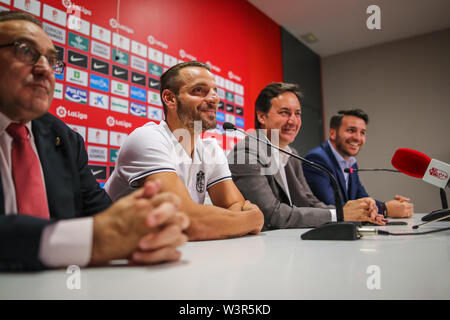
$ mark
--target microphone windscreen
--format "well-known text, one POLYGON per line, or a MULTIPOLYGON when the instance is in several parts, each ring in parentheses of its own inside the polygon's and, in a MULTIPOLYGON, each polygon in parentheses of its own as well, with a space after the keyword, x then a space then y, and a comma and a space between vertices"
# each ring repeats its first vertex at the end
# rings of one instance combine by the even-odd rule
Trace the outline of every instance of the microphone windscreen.
POLYGON ((431 158, 424 154, 418 151, 411 149, 404 148, 400 148, 395 152, 391 161, 392 165, 397 169, 402 172, 408 175, 418 178, 423 178, 424 175, 429 165, 431 158))
POLYGON ((229 122, 225 122, 223 125, 223 129, 226 130, 236 130, 236 129, 235 125, 229 122))

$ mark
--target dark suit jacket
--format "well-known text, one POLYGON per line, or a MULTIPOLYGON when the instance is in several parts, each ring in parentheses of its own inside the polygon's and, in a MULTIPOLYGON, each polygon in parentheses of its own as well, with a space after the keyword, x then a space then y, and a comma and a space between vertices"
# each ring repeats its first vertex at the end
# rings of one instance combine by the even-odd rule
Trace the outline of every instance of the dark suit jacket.
MULTIPOLYGON (((325 167, 332 172, 338 181, 344 200, 344 204, 349 200, 353 200, 369 196, 365 189, 361 183, 357 172, 350 173, 349 177, 348 190, 347 189, 343 173, 327 141, 308 152, 305 158, 321 165, 325 167)), ((335 205, 334 193, 328 175, 304 163, 302 164, 305 177, 311 189, 316 197, 325 203, 335 205)), ((381 211, 381 205, 380 201, 376 201, 380 213, 381 211)), ((359 169, 356 163, 351 167, 354 169, 359 169)))
POLYGON ((46 267, 39 261, 39 248, 41 233, 46 226, 60 219, 68 219, 72 218, 90 216, 103 210, 110 206, 111 200, 104 190, 99 186, 88 166, 88 159, 83 139, 80 135, 72 130, 60 120, 48 113, 32 122, 32 129, 41 164, 43 171, 51 220, 44 220, 24 215, 5 215, 3 188, 0 181, 0 270, 34 270, 46 267), (56 143, 58 136, 60 143, 56 143))
POLYGON ((279 171, 280 167, 276 163, 275 157, 271 157, 270 152, 264 144, 250 143, 247 136, 244 140, 240 141, 228 155, 228 159, 233 181, 246 199, 259 206, 264 215, 264 226, 262 230, 286 228, 314 227, 331 221, 330 209, 334 206, 328 206, 321 202, 314 196, 305 180, 300 162, 291 156, 285 168, 287 182, 289 189, 292 205, 290 203, 279 171), (265 175, 261 174, 261 169, 266 169, 265 175), (258 148, 263 151, 258 153, 258 148))

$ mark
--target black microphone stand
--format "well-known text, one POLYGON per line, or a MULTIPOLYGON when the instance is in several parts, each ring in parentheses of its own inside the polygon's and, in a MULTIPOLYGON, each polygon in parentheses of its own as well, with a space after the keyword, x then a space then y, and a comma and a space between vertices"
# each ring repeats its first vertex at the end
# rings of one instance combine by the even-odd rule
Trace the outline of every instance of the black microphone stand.
POLYGON ((233 130, 238 131, 249 137, 254 139, 297 159, 302 161, 315 168, 326 173, 329 177, 334 191, 337 222, 324 224, 308 231, 302 234, 301 237, 304 240, 355 240, 360 238, 357 227, 361 226, 361 222, 344 222, 343 205, 342 196, 335 176, 326 168, 318 164, 273 145, 269 140, 263 140, 256 136, 249 134, 242 130, 237 128, 232 123, 224 123, 223 128, 226 130, 233 130))

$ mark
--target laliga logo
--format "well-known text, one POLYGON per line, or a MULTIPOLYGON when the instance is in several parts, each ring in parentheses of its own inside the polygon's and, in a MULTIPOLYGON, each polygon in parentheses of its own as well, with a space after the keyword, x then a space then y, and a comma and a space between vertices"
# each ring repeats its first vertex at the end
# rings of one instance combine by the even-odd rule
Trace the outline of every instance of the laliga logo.
POLYGON ((435 168, 431 168, 429 171, 429 173, 430 175, 442 180, 446 180, 448 179, 448 175, 445 171, 435 168))
POLYGON ((228 72, 228 76, 230 79, 234 79, 238 81, 241 81, 241 78, 237 75, 233 74, 233 72, 231 71, 228 72))
POLYGON ((71 0, 62 0, 62 3, 65 8, 68 8, 72 6, 71 0))
POLYGON ((59 106, 56 110, 57 115, 61 118, 65 118, 67 114, 67 111, 65 107, 61 106, 59 106))
POLYGON ((107 117, 106 121, 108 126, 111 127, 113 127, 115 125, 115 121, 114 117, 110 116, 108 117, 107 117))
POLYGON ((110 26, 113 28, 118 28, 119 26, 119 24, 116 19, 112 18, 108 21, 110 22, 110 26))
POLYGON ((179 52, 180 56, 180 57, 185 58, 186 54, 184 50, 182 49, 181 48, 179 52))

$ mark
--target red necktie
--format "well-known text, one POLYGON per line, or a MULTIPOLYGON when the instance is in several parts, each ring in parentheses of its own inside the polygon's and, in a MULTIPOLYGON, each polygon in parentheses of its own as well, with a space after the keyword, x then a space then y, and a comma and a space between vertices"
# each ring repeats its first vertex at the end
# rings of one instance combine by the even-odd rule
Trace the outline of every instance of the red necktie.
POLYGON ((27 128, 23 125, 16 123, 11 123, 6 130, 13 139, 11 155, 12 171, 16 194, 17 205, 18 213, 24 214, 46 219, 49 219, 49 210, 39 160, 36 154, 33 150, 28 137, 27 128))

